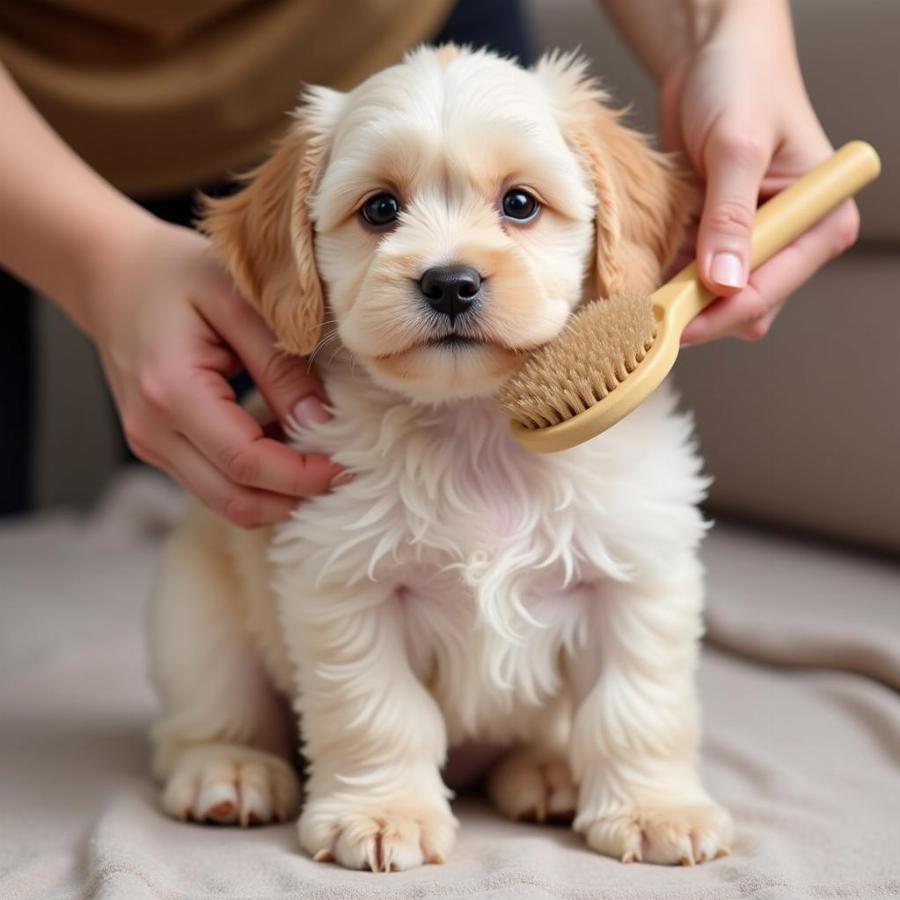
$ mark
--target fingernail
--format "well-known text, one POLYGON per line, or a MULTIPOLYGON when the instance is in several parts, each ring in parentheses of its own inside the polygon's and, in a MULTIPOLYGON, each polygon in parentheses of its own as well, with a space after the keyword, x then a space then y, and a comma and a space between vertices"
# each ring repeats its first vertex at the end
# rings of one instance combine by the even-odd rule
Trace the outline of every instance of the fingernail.
POLYGON ((339 487, 348 483, 354 479, 350 472, 344 471, 337 475, 331 480, 330 485, 331 488, 339 487))
POLYGON ((308 427, 315 424, 326 422, 331 418, 321 402, 316 396, 308 396, 300 401, 293 407, 292 414, 298 424, 304 427, 308 427))
POLYGON ((726 251, 715 254, 712 260, 710 271, 710 278, 717 284, 725 287, 738 288, 744 287, 746 282, 742 258, 735 253, 726 251))

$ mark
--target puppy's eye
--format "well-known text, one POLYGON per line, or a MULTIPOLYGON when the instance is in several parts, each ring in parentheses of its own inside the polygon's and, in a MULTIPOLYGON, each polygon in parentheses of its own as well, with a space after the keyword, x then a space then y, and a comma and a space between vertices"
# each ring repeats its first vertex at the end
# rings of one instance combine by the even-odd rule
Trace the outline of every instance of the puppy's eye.
POLYGON ((375 227, 384 227, 395 222, 400 212, 400 204, 396 197, 389 193, 380 193, 367 200, 361 209, 361 215, 368 224, 375 227))
POLYGON ((515 188, 508 191, 502 199, 502 212, 505 217, 521 222, 527 222, 534 218, 540 209, 540 203, 532 194, 521 188, 515 188))

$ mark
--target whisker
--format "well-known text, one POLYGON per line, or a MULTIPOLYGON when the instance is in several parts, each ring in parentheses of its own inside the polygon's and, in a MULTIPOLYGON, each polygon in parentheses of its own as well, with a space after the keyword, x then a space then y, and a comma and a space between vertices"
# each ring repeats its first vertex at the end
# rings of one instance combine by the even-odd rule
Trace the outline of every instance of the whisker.
POLYGON ((337 339, 336 335, 328 335, 320 340, 309 357, 311 362, 319 352, 337 339))
POLYGON ((336 332, 327 335, 319 341, 307 359, 307 366, 309 372, 311 370, 316 357, 322 349, 324 349, 329 343, 337 340, 338 336, 336 332))

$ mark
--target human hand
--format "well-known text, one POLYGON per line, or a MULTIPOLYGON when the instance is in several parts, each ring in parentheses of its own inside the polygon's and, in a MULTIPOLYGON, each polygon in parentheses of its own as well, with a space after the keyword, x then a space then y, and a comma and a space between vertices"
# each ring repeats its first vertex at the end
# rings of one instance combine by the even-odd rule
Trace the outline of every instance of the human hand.
POLYGON ((661 84, 660 113, 663 147, 681 151, 705 184, 705 198, 694 250, 702 282, 720 297, 686 328, 681 342, 695 345, 728 335, 754 341, 764 337, 789 296, 829 260, 841 254, 855 242, 860 222, 855 204, 849 200, 748 277, 751 230, 757 203, 773 195, 830 156, 833 150, 811 106, 799 71, 786 4, 770 5, 775 17, 760 16, 751 4, 732 4, 733 11, 721 19, 697 50, 674 65, 661 84))
POLYGON ((303 361, 275 349, 273 336, 257 313, 238 295, 210 251, 208 241, 197 233, 143 215, 113 254, 108 254, 91 288, 90 316, 87 326, 96 343, 119 410, 128 444, 138 457, 163 470, 216 511, 243 528, 284 520, 300 498, 324 491, 343 469, 324 455, 300 455, 269 435, 238 403, 226 378, 246 367, 281 424, 292 414, 302 425, 327 419, 322 387, 303 361))

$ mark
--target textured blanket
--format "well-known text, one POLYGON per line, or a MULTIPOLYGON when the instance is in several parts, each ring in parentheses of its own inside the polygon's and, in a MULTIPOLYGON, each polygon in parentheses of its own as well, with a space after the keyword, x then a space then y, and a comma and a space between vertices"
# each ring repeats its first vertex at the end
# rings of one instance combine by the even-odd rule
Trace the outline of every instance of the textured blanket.
POLYGON ((104 900, 254 900, 386 898, 604 898, 628 900, 698 898, 867 898, 900 896, 900 565, 724 526, 714 529, 705 547, 710 589, 709 632, 700 675, 706 727, 703 770, 710 789, 734 812, 738 833, 733 856, 691 869, 622 864, 592 854, 565 828, 513 824, 500 819, 477 797, 459 799, 454 807, 462 823, 458 845, 446 865, 387 875, 346 871, 302 856, 291 825, 242 831, 175 823, 159 813, 157 789, 148 777, 147 725, 155 703, 145 677, 143 616, 161 534, 177 514, 182 499, 172 488, 147 473, 123 478, 95 514, 85 518, 55 514, 27 519, 0 528, 0 896, 5 900, 100 898, 104 900))

